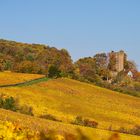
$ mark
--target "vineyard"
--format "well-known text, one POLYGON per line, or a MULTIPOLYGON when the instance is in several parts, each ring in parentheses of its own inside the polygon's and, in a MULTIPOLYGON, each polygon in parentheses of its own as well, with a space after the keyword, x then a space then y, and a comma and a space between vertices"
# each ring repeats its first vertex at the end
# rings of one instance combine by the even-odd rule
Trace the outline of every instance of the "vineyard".
POLYGON ((43 78, 44 76, 45 75, 33 74, 29 74, 25 73, 27 74, 21 73, 15 73, 8 71, 4 71, 6 72, 0 72, 0 86, 7 85, 9 85, 21 83, 36 79, 43 78))
POLYGON ((41 75, 28 74, 12 73, 5 72, 0 74, 0 78, 5 78, 10 80, 2 84, 7 84, 28 81, 21 85, 22 86, 17 86, 0 88, 1 98, 1 108, 4 107, 0 111, 0 120, 2 125, 6 121, 16 123, 24 127, 27 127, 30 131, 34 133, 42 131, 46 134, 53 130, 56 134, 65 135, 66 133, 70 134, 79 135, 78 128, 80 129, 82 134, 88 136, 91 140, 94 138, 101 140, 103 138, 106 140, 115 132, 124 132, 128 134, 119 134, 120 138, 124 140, 137 140, 138 136, 134 136, 135 132, 139 133, 138 130, 134 132, 135 127, 140 124, 140 99, 138 98, 126 95, 89 84, 83 83, 78 81, 65 78, 61 78, 57 79, 49 80, 41 75), (13 107, 12 112, 4 109, 10 109, 10 105, 13 107), (35 80, 39 78, 42 79, 35 80), (27 82, 31 80, 31 82, 27 82))

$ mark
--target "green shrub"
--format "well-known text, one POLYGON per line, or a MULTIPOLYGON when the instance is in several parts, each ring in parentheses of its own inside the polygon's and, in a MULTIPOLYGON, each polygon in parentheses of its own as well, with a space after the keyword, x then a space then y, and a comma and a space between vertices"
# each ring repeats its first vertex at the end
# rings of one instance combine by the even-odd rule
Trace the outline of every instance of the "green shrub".
POLYGON ((33 111, 32 107, 26 106, 28 105, 21 106, 19 105, 18 100, 13 98, 14 97, 9 97, 5 95, 1 94, 0 97, 0 108, 3 108, 4 109, 13 111, 23 113, 21 114, 25 114, 33 116, 33 111))
POLYGON ((61 71, 55 66, 53 65, 49 67, 48 73, 48 77, 51 78, 56 78, 61 77, 61 71))
POLYGON ((9 110, 16 111, 17 108, 16 105, 15 99, 12 97, 7 98, 5 99, 3 104, 3 108, 9 110))
POLYGON ((1 95, 0 98, 0 108, 6 109, 9 110, 16 111, 17 109, 17 105, 16 100, 12 97, 6 97, 5 95, 1 95))

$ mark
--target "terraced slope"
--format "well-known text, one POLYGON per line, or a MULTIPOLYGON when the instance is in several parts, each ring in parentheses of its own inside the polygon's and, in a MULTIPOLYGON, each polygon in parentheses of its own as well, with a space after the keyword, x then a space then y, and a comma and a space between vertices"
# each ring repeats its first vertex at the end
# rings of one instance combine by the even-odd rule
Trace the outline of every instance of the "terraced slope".
POLYGON ((66 123, 70 123, 74 120, 76 116, 81 116, 85 118, 93 119, 99 123, 98 128, 105 129, 112 127, 112 129, 120 129, 120 127, 124 127, 128 129, 132 128, 136 125, 140 125, 140 98, 133 97, 112 91, 92 85, 73 80, 64 78, 60 79, 50 80, 46 82, 42 82, 34 84, 28 86, 16 87, 4 88, 0 89, 0 93, 9 94, 7 95, 13 96, 19 99, 21 105, 26 104, 33 107, 33 111, 34 115, 39 117, 41 115, 50 114, 54 116, 58 119, 66 123))

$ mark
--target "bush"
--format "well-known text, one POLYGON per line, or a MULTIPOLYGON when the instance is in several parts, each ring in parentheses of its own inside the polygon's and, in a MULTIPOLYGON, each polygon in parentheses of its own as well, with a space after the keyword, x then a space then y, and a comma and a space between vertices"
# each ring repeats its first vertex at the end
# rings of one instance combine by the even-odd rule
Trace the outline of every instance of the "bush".
POLYGON ((51 78, 56 78, 61 77, 61 71, 55 66, 53 65, 49 67, 48 73, 48 77, 51 78))
POLYGON ((9 110, 16 111, 17 107, 16 108, 16 103, 13 97, 8 97, 10 98, 6 98, 4 101, 3 108, 9 110))
POLYGON ((134 128, 128 130, 122 127, 116 132, 122 133, 131 134, 132 135, 136 135, 140 136, 140 126, 139 125, 135 125, 137 126, 134 126, 134 128))
POLYGON ((130 130, 131 134, 140 136, 140 126, 138 125, 137 125, 132 129, 130 130))
POLYGON ((71 123, 74 124, 84 126, 95 128, 97 128, 98 124, 98 123, 92 120, 87 119, 83 119, 81 116, 77 116, 75 119, 75 121, 71 123))
POLYGON ((97 122, 89 120, 90 119, 85 119, 84 122, 84 126, 93 127, 93 128, 97 128, 98 124, 97 122))
POLYGON ((75 119, 75 122, 74 120, 73 124, 80 125, 84 125, 83 118, 81 116, 77 116, 75 119))
POLYGON ((122 127, 117 131, 121 133, 126 133, 127 135, 128 131, 128 130, 122 127))
POLYGON ((17 112, 17 111, 23 114, 25 114, 33 116, 33 111, 32 107, 30 107, 26 105, 20 107, 19 102, 18 104, 18 100, 14 99, 13 97, 9 97, 5 95, 1 94, 3 95, 0 95, 0 108, 2 108, 8 110, 14 111, 17 112))
POLYGON ((6 97, 5 95, 1 95, 0 98, 0 108, 6 109, 9 110, 16 111, 17 110, 17 106, 16 101, 13 97, 6 97))

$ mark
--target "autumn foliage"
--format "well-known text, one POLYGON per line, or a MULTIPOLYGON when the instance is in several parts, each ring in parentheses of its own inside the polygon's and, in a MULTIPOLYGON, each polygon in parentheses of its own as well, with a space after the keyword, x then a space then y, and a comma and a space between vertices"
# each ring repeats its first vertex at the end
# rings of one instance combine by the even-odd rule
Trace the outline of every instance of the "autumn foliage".
POLYGON ((69 73, 73 70, 73 66, 71 58, 67 50, 63 49, 59 50, 53 47, 49 47, 48 45, 32 44, 22 43, 12 41, 2 40, 1 38, 0 43, 0 70, 3 71, 8 70, 16 72, 28 73, 43 74, 48 74, 48 73, 50 66, 55 65, 62 74, 65 75, 69 73))

